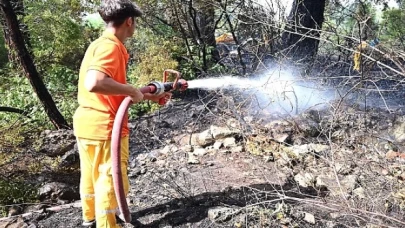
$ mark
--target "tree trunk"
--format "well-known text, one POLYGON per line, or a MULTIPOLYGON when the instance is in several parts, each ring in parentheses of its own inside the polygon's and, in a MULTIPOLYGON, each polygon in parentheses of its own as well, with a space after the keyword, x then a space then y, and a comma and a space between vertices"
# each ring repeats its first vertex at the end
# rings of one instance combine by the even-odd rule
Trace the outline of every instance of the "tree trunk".
POLYGON ((44 109, 51 121, 54 126, 58 129, 65 128, 69 128, 68 124, 62 115, 57 108, 54 101, 52 97, 48 91, 37 70, 33 62, 33 60, 25 44, 23 35, 20 29, 19 23, 15 12, 9 0, 0 0, 1 13, 5 26, 8 31, 8 37, 11 41, 11 45, 10 49, 16 52, 17 60, 22 66, 26 75, 38 97, 43 105, 44 109))
POLYGON ((203 43, 203 54, 204 62, 207 62, 207 54, 212 55, 212 59, 215 62, 219 62, 220 59, 219 52, 216 48, 215 31, 216 27, 215 16, 215 8, 212 2, 205 1, 199 0, 197 4, 199 10, 197 14, 198 22, 198 28, 200 31, 200 37, 203 43), (208 54, 207 49, 211 47, 212 49, 208 54))
POLYGON ((324 20, 324 13, 326 2, 326 0, 294 0, 293 6, 289 16, 285 30, 282 36, 283 44, 283 53, 294 61, 303 61, 305 62, 312 59, 317 53, 321 28, 324 20))
MULTIPOLYGON (((4 39, 6 43, 7 47, 9 47, 8 54, 8 58, 12 63, 17 62, 17 59, 15 51, 9 48, 13 46, 12 42, 6 23, 4 19, 3 19, 1 20, 0 21, 0 25, 2 26, 4 39)), ((20 17, 24 17, 25 15, 24 5, 23 0, 10 0, 10 3, 15 13, 17 18, 20 17)), ((29 53, 31 54, 32 48, 29 37, 28 28, 26 24, 20 22, 19 25, 20 30, 22 33, 23 38, 25 43, 28 48, 29 53)))

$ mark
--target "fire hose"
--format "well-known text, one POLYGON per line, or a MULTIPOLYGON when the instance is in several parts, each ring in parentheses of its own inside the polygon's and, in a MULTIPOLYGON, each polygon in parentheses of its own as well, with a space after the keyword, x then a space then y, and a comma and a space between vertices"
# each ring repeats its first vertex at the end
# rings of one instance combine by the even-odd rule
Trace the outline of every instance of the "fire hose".
MULTIPOLYGON (((131 217, 125 195, 122 176, 121 165, 121 133, 123 121, 129 107, 132 103, 131 97, 126 97, 121 103, 119 108, 115 117, 112 131, 111 144, 112 168, 112 175, 114 188, 116 197, 118 204, 119 209, 123 216, 124 220, 128 223, 131 221, 131 217)), ((174 91, 176 90, 183 91, 187 89, 188 85, 187 81, 181 78, 180 73, 174 70, 169 69, 164 71, 163 76, 163 82, 152 82, 146 86, 139 89, 143 93, 150 93, 156 95, 160 95, 166 92, 174 91), (176 76, 174 82, 167 82, 167 80, 169 73, 175 74, 176 76)), ((170 97, 164 97, 159 100, 159 105, 164 105, 170 97)))

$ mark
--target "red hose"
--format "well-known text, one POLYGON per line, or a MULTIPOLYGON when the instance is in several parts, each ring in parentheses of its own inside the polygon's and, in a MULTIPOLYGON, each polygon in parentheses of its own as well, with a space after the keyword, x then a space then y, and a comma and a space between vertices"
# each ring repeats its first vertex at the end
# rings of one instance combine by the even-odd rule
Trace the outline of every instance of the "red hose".
MULTIPOLYGON (((111 144, 112 168, 113 186, 114 184, 115 193, 119 208, 119 209, 124 216, 125 222, 129 223, 131 221, 131 217, 125 195, 122 176, 121 167, 121 134, 123 121, 129 107, 132 103, 131 97, 126 97, 122 102, 119 108, 115 117, 112 131, 111 144)), ((157 90, 155 86, 146 86, 139 89, 143 93, 153 93, 157 90)))

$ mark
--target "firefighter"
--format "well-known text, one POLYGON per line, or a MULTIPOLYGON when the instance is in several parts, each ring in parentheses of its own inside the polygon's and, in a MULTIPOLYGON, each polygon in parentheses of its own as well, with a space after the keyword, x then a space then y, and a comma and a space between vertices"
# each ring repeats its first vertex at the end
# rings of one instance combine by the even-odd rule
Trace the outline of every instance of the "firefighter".
MULTIPOLYGON (((165 93, 160 95, 142 94, 139 89, 126 83, 126 72, 129 56, 124 43, 127 39, 133 36, 136 25, 136 19, 142 16, 142 11, 130 0, 103 0, 98 11, 106 26, 102 35, 90 44, 81 63, 78 86, 78 101, 79 105, 75 112, 73 119, 73 125, 79 151, 81 175, 80 182, 80 189, 83 223, 84 227, 113 228, 120 227, 116 222, 120 215, 113 185, 111 169, 111 141, 112 128, 115 115, 123 99, 128 96, 132 98, 133 104, 146 100, 158 102, 160 98, 171 94, 165 93)), ((128 117, 126 117, 122 128, 121 151, 121 163, 125 193, 128 194, 129 184, 127 173, 129 154, 129 140, 128 117)))

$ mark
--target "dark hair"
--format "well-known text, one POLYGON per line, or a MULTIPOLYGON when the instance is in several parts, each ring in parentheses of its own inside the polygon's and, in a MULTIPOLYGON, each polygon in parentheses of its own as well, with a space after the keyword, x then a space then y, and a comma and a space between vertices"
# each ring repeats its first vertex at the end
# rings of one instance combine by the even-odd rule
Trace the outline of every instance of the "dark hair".
POLYGON ((101 2, 101 6, 99 7, 98 12, 103 20, 108 24, 109 23, 113 23, 114 26, 118 26, 122 24, 127 18, 131 17, 133 18, 142 16, 142 12, 136 4, 130 0, 102 0, 101 2))

